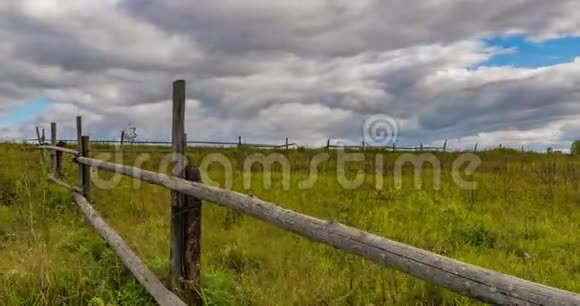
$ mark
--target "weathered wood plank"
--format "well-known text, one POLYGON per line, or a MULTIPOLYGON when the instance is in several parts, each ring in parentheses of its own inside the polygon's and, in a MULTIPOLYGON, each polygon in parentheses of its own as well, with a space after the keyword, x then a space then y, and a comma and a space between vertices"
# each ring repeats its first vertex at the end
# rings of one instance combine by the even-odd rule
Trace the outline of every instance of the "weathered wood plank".
POLYGON ((99 234, 101 235, 139 282, 155 300, 160 306, 186 306, 186 304, 164 286, 158 278, 148 269, 144 263, 131 249, 128 245, 99 215, 93 208, 85 197, 78 193, 74 193, 74 199, 83 212, 87 219, 99 234))
POLYGON ((407 273, 433 284, 446 288, 458 293, 484 302, 501 305, 580 305, 580 295, 570 292, 535 283, 511 276, 465 263, 401 243, 387 239, 334 222, 325 221, 279 207, 274 204, 246 195, 177 178, 132 167, 87 158, 79 157, 76 161, 102 170, 114 172, 173 190, 240 211, 281 228, 373 261, 381 265, 407 273))

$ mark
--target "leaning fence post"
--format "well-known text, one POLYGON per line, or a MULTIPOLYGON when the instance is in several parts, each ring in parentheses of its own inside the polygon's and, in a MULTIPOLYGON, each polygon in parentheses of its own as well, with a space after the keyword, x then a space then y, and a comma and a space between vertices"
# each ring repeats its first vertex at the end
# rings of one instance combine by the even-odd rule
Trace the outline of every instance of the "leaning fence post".
MULTIPOLYGON (((51 122, 51 144, 52 146, 56 146, 57 142, 57 126, 55 122, 51 122)), ((51 150, 51 155, 50 153, 51 161, 51 172, 53 175, 56 174, 57 167, 56 152, 53 150, 51 150)))
POLYGON ((40 145, 43 145, 41 137, 39 128, 37 127, 39 126, 34 127, 36 128, 36 132, 39 146, 40 145))
MULTIPOLYGON (((41 136, 40 131, 37 125, 36 127, 36 131, 38 142, 38 143, 40 146, 44 145, 44 141, 41 136)), ((40 161, 43 166, 45 163, 45 158, 46 160, 45 154, 45 150, 42 150, 40 153, 40 161)))
POLYGON ((447 147, 448 141, 446 138, 444 144, 443 148, 443 152, 446 152, 447 151, 447 147))
MULTIPOLYGON (((80 184, 83 192, 83 196, 89 200, 90 200, 90 166, 86 165, 81 165, 80 169, 81 173, 80 172, 81 180, 80 184)), ((90 158, 90 136, 81 136, 81 144, 80 155, 83 157, 90 158)))
MULTIPOLYGON (((171 201, 170 246, 170 275, 172 288, 177 289, 182 289, 183 287, 181 282, 184 278, 183 264, 184 260, 183 256, 185 252, 184 247, 184 217, 182 211, 185 201, 185 195, 175 191, 171 191, 171 201)), ((186 85, 184 80, 178 80, 173 83, 173 112, 172 135, 173 164, 172 175, 179 178, 184 178, 185 162, 184 154, 185 152, 184 128, 185 114, 186 85)))

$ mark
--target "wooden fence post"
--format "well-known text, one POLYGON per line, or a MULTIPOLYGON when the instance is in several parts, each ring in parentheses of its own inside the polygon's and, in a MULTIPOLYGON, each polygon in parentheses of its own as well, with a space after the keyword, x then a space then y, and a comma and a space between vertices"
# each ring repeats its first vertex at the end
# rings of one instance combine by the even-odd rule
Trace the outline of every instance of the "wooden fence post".
POLYGON ((42 143, 44 144, 46 141, 45 130, 43 127, 42 132, 42 143))
MULTIPOLYGON (((189 305, 202 305, 203 303, 201 296, 201 241, 202 201, 194 196, 186 196, 185 201, 185 205, 182 212, 184 216, 184 227, 183 229, 185 238, 183 251, 184 263, 183 269, 184 273, 184 296, 185 302, 189 305)), ((185 180, 202 183, 201 174, 198 168, 188 165, 185 172, 185 180)))
POLYGON ((121 133, 120 146, 120 151, 123 151, 123 148, 125 136, 125 132, 123 129, 121 133))
POLYGON ((330 141, 331 143, 330 137, 327 141, 326 149, 329 150, 330 148, 330 141))
MULTIPOLYGON (((184 232, 185 220, 182 212, 185 202, 185 195, 175 191, 171 191, 170 247, 170 271, 171 285, 174 290, 179 290, 183 288, 181 280, 184 280, 184 256, 185 252, 184 245, 184 232)), ((184 178, 185 163, 184 156, 185 150, 184 146, 185 142, 184 137, 185 105, 186 93, 186 84, 184 80, 178 80, 173 83, 173 112, 172 135, 173 164, 172 175, 179 178, 184 178)))
POLYGON ((285 140, 285 145, 287 151, 289 148, 289 139, 287 136, 285 140))
POLYGON ((393 142, 392 147, 393 152, 397 151, 396 150, 396 146, 395 142, 393 142))
MULTIPOLYGON (((83 149, 82 148, 82 117, 77 115, 76 119, 77 145, 77 149, 79 153, 82 153, 83 149)), ((82 188, 83 176, 83 166, 79 164, 78 167, 79 179, 80 184, 81 182, 81 186, 82 188)))
MULTIPOLYGON (((89 200, 90 200, 90 166, 86 165, 81 165, 80 170, 80 174, 81 180, 80 185, 83 192, 83 196, 89 200)), ((90 136, 82 136, 80 144, 81 144, 80 152, 80 156, 90 158, 90 136)))
POLYGON ((240 135, 238 138, 238 147, 241 147, 242 145, 242 138, 240 135))
POLYGON ((478 150, 478 143, 476 143, 474 147, 474 152, 477 152, 478 150))
MULTIPOLYGON (((54 121, 51 124, 51 144, 52 146, 56 146, 57 142, 57 125, 54 121)), ((51 160, 51 174, 56 175, 57 164, 56 157, 56 152, 52 149, 50 154, 51 160)))
MULTIPOLYGON (((56 151, 55 154, 56 154, 55 157, 56 161, 55 164, 56 166, 55 171, 55 175, 56 177, 60 177, 63 176, 62 161, 63 152, 60 151, 56 151)), ((65 142, 61 141, 57 143, 58 148, 59 147, 63 147, 65 146, 65 142)))
POLYGON ((444 144, 443 148, 443 152, 446 152, 447 151, 447 147, 448 141, 446 138, 444 144))

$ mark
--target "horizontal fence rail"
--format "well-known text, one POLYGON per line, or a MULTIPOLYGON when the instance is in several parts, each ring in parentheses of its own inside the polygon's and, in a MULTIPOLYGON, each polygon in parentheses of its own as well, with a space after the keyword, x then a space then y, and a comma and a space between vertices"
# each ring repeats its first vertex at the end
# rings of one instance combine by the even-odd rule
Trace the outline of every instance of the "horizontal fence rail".
POLYGON ((106 171, 117 173, 149 183, 159 185, 171 190, 240 211, 268 223, 297 234, 373 261, 378 264, 404 272, 431 283, 483 302, 501 305, 580 305, 580 295, 566 291, 535 283, 511 276, 465 263, 375 235, 336 222, 323 220, 282 208, 274 204, 254 197, 231 191, 205 185, 170 176, 141 169, 80 156, 73 150, 64 150, 58 147, 52 149, 75 154, 74 161, 80 164, 106 171))
POLYGON ((44 149, 49 150, 66 153, 71 154, 79 154, 79 152, 75 150, 65 148, 61 147, 53 146, 48 146, 42 145, 44 146, 39 146, 36 148, 40 149, 44 149))

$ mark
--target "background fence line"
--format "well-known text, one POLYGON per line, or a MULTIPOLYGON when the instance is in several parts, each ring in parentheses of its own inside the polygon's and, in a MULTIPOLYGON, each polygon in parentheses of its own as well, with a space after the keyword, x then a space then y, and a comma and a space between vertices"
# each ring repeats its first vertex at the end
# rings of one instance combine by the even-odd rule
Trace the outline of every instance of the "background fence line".
MULTIPOLYGON (((447 152, 447 147, 443 146, 439 147, 435 146, 400 146, 396 147, 390 146, 353 145, 327 145, 322 147, 316 147, 311 149, 340 149, 338 148, 356 150, 375 150, 396 151, 407 152, 426 151, 447 152)), ((287 149, 307 148, 296 143, 273 144, 253 143, 246 143, 230 142, 208 141, 187 141, 186 145, 192 145, 187 148, 196 147, 195 145, 205 145, 218 147, 237 147, 252 148, 275 149, 287 149)), ((137 141, 130 143, 118 140, 92 140, 92 144, 111 145, 118 145, 123 148, 128 148, 141 145, 146 146, 167 146, 169 150, 169 147, 173 142, 161 141, 137 141)), ((58 139, 57 141, 67 144, 77 144, 78 140, 66 139, 58 139)), ((33 142, 37 142, 37 139, 27 139, 27 141, 33 142)))

